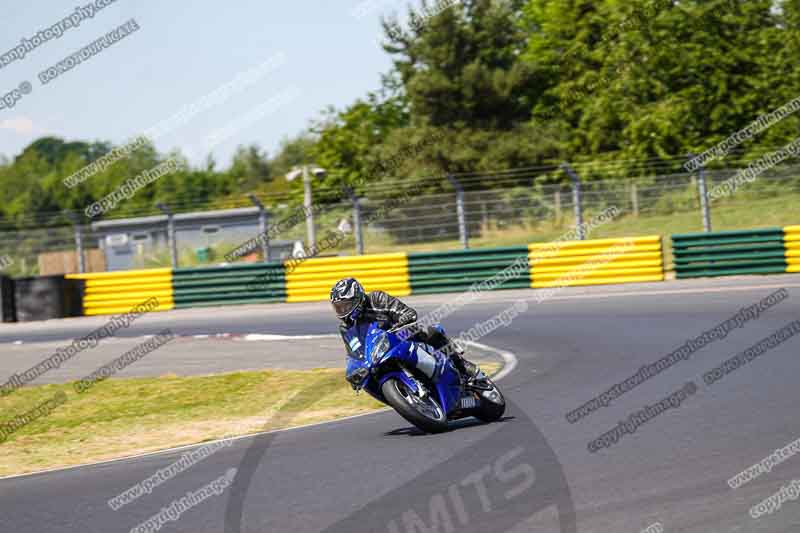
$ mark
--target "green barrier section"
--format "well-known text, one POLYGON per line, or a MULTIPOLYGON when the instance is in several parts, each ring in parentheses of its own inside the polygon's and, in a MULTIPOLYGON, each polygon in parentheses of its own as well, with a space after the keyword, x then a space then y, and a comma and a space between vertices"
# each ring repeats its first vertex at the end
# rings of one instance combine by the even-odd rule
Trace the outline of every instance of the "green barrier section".
POLYGON ((529 288, 531 283, 527 246, 439 252, 408 253, 408 265, 412 294, 427 294, 457 292, 469 290, 473 284, 480 283, 494 277, 502 271, 506 270, 502 277, 498 276, 496 285, 486 287, 492 289, 529 288))
POLYGON ((783 228, 763 228, 765 229, 672 235, 672 239, 676 277, 683 278, 725 276, 751 274, 765 274, 784 273, 787 269, 787 262, 783 228))
POLYGON ((232 265, 219 267, 191 268, 180 268, 173 271, 173 289, 174 309, 197 307, 257 303, 286 302, 285 270, 281 263, 260 263, 258 264, 232 265))

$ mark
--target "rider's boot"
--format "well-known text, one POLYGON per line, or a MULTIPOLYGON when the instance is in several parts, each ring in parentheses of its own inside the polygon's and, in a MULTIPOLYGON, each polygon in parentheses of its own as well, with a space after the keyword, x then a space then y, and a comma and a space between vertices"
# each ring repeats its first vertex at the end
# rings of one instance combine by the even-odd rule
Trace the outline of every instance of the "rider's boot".
POLYGON ((479 367, 464 357, 464 352, 455 344, 451 340, 449 353, 450 357, 459 373, 464 377, 467 382, 472 381, 480 377, 482 373, 479 367))

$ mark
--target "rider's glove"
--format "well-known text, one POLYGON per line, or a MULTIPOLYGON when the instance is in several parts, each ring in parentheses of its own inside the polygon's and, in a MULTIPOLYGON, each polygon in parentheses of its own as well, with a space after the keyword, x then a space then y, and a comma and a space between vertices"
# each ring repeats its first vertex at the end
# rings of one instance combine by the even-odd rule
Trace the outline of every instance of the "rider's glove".
POLYGON ((369 375, 367 369, 361 368, 352 373, 348 376, 346 376, 346 379, 353 389, 354 390, 359 390, 362 386, 362 384, 368 375, 369 375))

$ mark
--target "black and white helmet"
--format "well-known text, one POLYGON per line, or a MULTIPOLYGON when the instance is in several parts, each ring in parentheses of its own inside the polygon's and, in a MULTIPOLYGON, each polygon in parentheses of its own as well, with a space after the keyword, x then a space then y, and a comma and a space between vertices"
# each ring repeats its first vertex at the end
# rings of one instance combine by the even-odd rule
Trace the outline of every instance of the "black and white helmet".
POLYGON ((366 296, 363 286, 354 278, 346 278, 337 282, 331 290, 330 299, 335 312, 338 318, 343 320, 350 321, 355 320, 358 316, 363 307, 366 296))

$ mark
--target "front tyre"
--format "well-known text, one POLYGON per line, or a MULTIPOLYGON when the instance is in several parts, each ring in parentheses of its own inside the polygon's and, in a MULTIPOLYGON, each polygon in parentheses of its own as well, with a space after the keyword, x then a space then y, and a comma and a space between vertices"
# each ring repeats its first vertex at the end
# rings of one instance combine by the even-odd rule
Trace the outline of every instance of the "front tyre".
POLYGON ((407 387, 405 383, 397 379, 388 379, 382 386, 381 390, 384 397, 391 406, 406 420, 421 430, 430 433, 439 433, 448 430, 447 419, 443 409, 429 393, 422 397, 417 393, 407 387))
POLYGON ((504 414, 506 405, 504 397, 495 384, 488 377, 484 380, 492 388, 480 392, 479 397, 480 405, 475 411, 473 415, 480 420, 486 422, 493 422, 499 420, 504 414))

